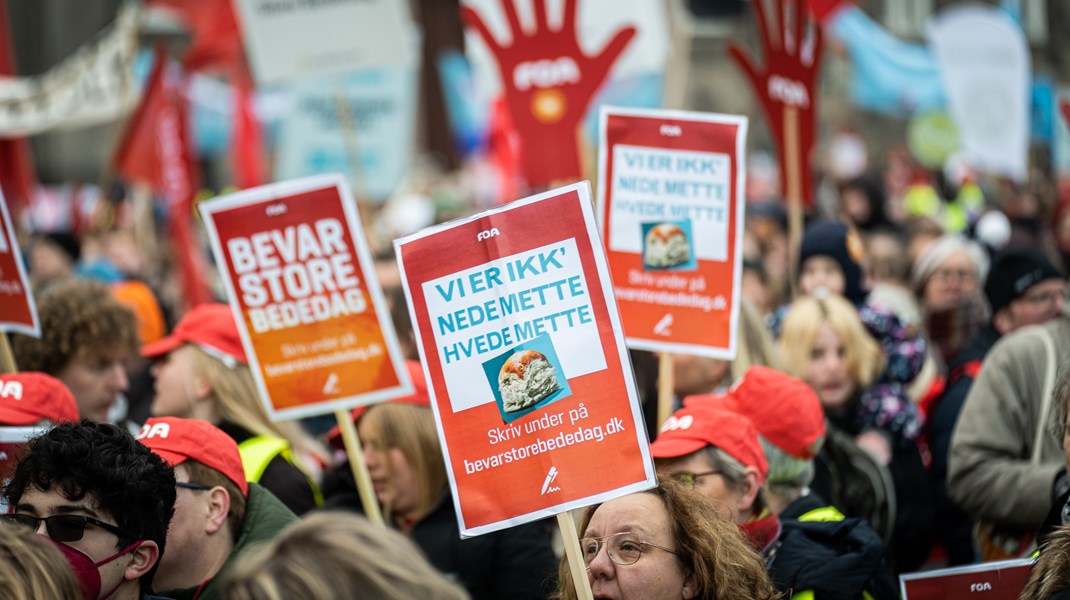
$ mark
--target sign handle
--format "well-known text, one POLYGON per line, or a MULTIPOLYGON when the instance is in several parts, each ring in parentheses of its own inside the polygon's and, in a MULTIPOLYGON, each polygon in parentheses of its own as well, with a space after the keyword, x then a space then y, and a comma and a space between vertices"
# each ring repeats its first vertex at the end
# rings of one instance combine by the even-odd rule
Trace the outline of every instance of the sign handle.
POLYGON ((348 412, 343 409, 337 409, 335 413, 347 454, 364 510, 366 517, 373 523, 385 526, 385 522, 372 486, 369 473, 364 460, 364 456, 356 428, 348 412))
POLYGON ((0 373, 13 373, 17 372, 17 365, 6 332, 0 332, 0 373))
POLYGON ((791 106, 785 106, 782 116, 785 170, 787 182, 784 181, 789 223, 789 263, 792 274, 790 278, 793 295, 797 293, 798 269, 796 265, 802 239, 803 211, 802 169, 810 166, 803 165, 799 147, 800 141, 798 108, 791 106))
POLYGON ((658 430, 669 419, 673 411, 673 394, 674 390, 673 369, 673 357, 671 353, 667 352, 662 352, 659 356, 658 387, 658 399, 657 424, 658 430))
POLYGON ((593 600, 593 595, 587 575, 587 570, 583 559, 578 536, 577 527, 570 510, 557 514, 558 524, 578 600, 593 600))

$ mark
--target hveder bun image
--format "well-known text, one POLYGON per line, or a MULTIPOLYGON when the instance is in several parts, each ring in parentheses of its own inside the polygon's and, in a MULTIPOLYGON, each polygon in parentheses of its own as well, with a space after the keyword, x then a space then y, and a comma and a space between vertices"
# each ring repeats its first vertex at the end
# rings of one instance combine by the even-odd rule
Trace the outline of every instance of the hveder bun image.
POLYGON ((516 412, 534 405, 560 388, 555 369, 542 353, 532 350, 523 350, 513 354, 506 361, 499 372, 499 389, 501 394, 503 410, 507 412, 516 412))
POLYGON ((645 244, 644 263, 651 267, 670 267, 690 262, 690 246, 687 236, 679 226, 669 223, 662 223, 650 228, 646 235, 645 244))

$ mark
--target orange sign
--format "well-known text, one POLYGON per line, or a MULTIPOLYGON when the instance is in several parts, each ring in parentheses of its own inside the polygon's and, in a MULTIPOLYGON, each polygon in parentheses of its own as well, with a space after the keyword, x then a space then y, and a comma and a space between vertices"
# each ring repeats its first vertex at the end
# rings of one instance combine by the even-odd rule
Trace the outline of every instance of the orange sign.
POLYGON ((272 184, 216 198, 199 205, 260 392, 272 419, 305 417, 409 394, 413 391, 383 298, 376 280, 354 202, 342 177, 335 175, 272 184))
POLYGON ((747 126, 746 117, 675 111, 604 108, 601 114, 598 215, 628 346, 640 349, 701 355, 724 359, 734 358, 741 269, 744 197, 744 149, 747 126))
POLYGON ((637 394, 604 257, 596 231, 587 182, 554 190, 395 241, 403 280, 430 389, 462 536, 471 536, 494 531, 654 486, 655 479, 637 394))
POLYGON ((0 331, 12 331, 39 337, 40 331, 36 308, 24 267, 13 225, 2 192, 0 192, 0 331))

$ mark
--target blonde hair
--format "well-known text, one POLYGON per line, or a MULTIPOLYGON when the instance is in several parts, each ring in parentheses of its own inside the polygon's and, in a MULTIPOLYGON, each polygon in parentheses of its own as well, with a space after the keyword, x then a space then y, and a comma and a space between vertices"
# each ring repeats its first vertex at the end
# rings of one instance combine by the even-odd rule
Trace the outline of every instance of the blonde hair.
MULTIPOLYGON (((372 428, 387 447, 399 449, 413 470, 420 484, 421 496, 417 514, 422 515, 427 513, 446 491, 448 484, 445 465, 431 408, 409 404, 385 403, 372 406, 361 418, 361 425, 372 428)), ((385 510, 388 514, 392 507, 386 506, 385 510)), ((386 468, 390 470, 390 462, 386 461, 386 468)))
POLYGON ((795 300, 784 319, 779 344, 786 372, 795 377, 805 380, 815 339, 821 326, 827 323, 841 340, 845 350, 848 373, 859 388, 865 388, 874 382, 883 369, 883 356, 879 344, 867 331, 854 306, 841 296, 829 296, 824 298, 802 297, 795 300))
POLYGON ((308 456, 325 463, 327 458, 326 450, 294 422, 275 422, 270 419, 259 396, 250 367, 244 364, 235 364, 232 368, 221 360, 193 344, 189 344, 191 359, 195 370, 211 387, 214 404, 218 417, 223 421, 235 424, 259 436, 279 437, 286 440, 295 451, 295 455, 308 456))
MULTIPOLYGON (((767 600, 779 597, 770 580, 760 557, 744 539, 738 527, 720 515, 709 498, 682 483, 667 478, 660 481, 658 487, 639 493, 652 494, 661 500, 669 516, 672 538, 685 577, 693 577, 698 593, 695 600, 767 600)), ((574 600, 578 598, 567 558, 563 557, 560 564, 557 600, 574 600)), ((601 505, 590 506, 582 518, 579 531, 585 533, 594 514, 601 505)))
POLYGON ((372 524, 362 517, 339 512, 321 512, 309 516, 290 525, 271 541, 251 551, 241 558, 221 583, 221 597, 230 600, 288 600, 294 598, 310 600, 340 600, 358 597, 369 600, 407 600, 415 598, 434 600, 466 600, 469 596, 461 587, 449 581, 432 567, 411 542, 393 530, 372 524))
POLYGON ((6 600, 34 600, 45 598, 60 600, 81 600, 82 594, 79 583, 62 553, 45 538, 7 525, 0 525, 0 587, 6 600))
POLYGON ((779 370, 781 366, 780 354, 761 316, 751 302, 743 298, 740 302, 740 313, 739 328, 737 338, 737 354, 730 364, 731 381, 738 380, 751 366, 765 366, 779 370))

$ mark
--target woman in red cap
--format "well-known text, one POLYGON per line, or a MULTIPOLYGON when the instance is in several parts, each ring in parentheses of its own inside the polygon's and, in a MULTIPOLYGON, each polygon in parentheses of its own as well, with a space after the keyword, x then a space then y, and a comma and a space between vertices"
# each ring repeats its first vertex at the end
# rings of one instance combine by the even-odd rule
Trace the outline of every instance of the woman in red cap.
POLYGON ((151 409, 153 416, 172 416, 207 420, 224 431, 238 443, 247 480, 260 484, 273 493, 299 516, 322 503, 317 481, 313 475, 315 462, 325 460, 326 453, 295 424, 274 422, 269 419, 257 391, 231 310, 224 304, 204 304, 194 308, 183 317, 169 336, 141 348, 142 355, 157 361, 153 369, 155 377, 155 396, 151 409))

